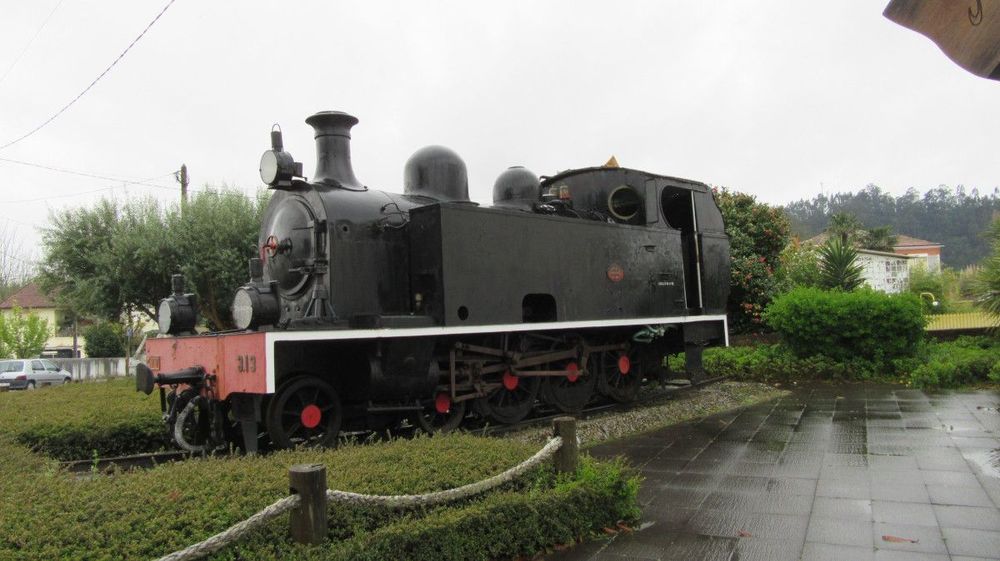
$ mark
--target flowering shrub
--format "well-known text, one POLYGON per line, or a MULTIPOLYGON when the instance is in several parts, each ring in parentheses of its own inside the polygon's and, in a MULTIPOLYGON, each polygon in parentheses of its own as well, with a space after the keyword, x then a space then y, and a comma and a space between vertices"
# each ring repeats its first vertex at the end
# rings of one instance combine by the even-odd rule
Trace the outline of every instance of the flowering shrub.
POLYGON ((731 329, 736 332, 758 331, 764 327, 762 317, 764 310, 776 292, 775 270, 779 264, 779 257, 788 242, 790 225, 782 210, 759 202, 752 195, 730 191, 725 188, 714 188, 713 193, 724 219, 726 232, 730 238, 731 268, 730 293, 728 306, 731 329))

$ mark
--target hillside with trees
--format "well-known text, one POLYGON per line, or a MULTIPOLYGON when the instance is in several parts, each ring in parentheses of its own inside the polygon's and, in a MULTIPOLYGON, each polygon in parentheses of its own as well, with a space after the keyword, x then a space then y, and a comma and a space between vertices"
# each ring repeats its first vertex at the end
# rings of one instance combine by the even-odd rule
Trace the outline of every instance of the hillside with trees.
POLYGON ((1000 212, 1000 189, 994 188, 992 192, 984 195, 975 189, 968 191, 962 186, 952 189, 942 186, 921 194, 912 188, 902 195, 895 196, 872 184, 856 193, 821 194, 809 200, 804 199, 788 204, 784 208, 794 234, 805 240, 827 229, 833 214, 844 213, 855 216, 865 228, 890 227, 892 233, 906 235, 943 244, 942 259, 944 265, 954 268, 962 268, 979 262, 990 254, 990 241, 985 235, 995 214, 1000 212))

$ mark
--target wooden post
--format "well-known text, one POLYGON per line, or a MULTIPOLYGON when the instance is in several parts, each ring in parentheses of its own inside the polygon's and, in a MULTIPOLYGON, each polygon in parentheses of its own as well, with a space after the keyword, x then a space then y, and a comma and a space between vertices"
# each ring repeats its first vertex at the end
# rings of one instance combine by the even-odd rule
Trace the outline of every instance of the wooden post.
POLYGON ((326 493, 327 487, 325 466, 321 464, 300 464, 291 466, 289 470, 290 494, 298 494, 301 498, 300 505, 290 511, 289 520, 292 539, 297 543, 318 545, 325 541, 328 532, 327 499, 326 493))
POLYGON ((575 473, 578 463, 578 452, 579 448, 577 439, 576 424, 576 419, 572 417, 558 417, 553 420, 554 435, 562 438, 562 445, 555 453, 553 458, 555 469, 557 473, 575 473))

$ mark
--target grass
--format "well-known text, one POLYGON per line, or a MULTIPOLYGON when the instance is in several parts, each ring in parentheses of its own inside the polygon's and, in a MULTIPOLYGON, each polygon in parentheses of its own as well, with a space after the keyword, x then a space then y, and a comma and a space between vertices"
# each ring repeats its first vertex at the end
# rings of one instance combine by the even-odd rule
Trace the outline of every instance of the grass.
POLYGON ((29 448, 62 460, 83 459, 98 455, 104 457, 155 451, 171 446, 160 415, 159 398, 157 393, 148 396, 135 391, 134 379, 127 378, 96 382, 76 383, 30 391, 6 392, 0 393, 0 433, 29 448))
MULTIPOLYGON (((126 452, 163 446, 165 436, 159 416, 158 397, 136 393, 128 379, 0 395, 0 529, 0 558, 20 561, 142 559, 156 558, 204 539, 244 519, 288 493, 287 467, 298 462, 325 464, 330 488, 370 494, 412 494, 457 487, 498 473, 533 455, 539 443, 459 434, 345 446, 335 450, 304 450, 276 452, 267 456, 207 458, 163 465, 152 469, 79 478, 60 468, 57 458, 126 452)), ((520 558, 580 540, 620 523, 638 519, 637 494, 640 480, 621 462, 599 462, 584 455, 576 476, 556 476, 549 465, 536 469, 520 480, 485 495, 449 505, 398 512, 383 509, 330 505, 329 541, 319 546, 299 546, 289 540, 285 515, 210 558, 215 560, 340 559, 486 560, 520 558)), ((623 418, 615 437, 650 429, 652 421, 662 425, 769 398, 774 391, 757 384, 726 384, 709 387, 654 407, 648 419, 623 418)))
MULTIPOLYGON (((298 462, 325 464, 330 488, 373 494, 410 494, 450 488, 481 480, 519 463, 537 451, 538 445, 462 434, 391 441, 366 445, 348 444, 336 450, 281 451, 267 456, 209 458, 162 465, 152 469, 80 478, 60 468, 58 457, 118 453, 161 446, 163 435, 157 398, 137 394, 127 379, 0 395, 0 529, 0 560, 96 560, 157 558, 214 535, 288 494, 287 467, 298 462)), ((638 480, 624 464, 583 458, 576 476, 556 476, 550 466, 539 467, 520 480, 480 497, 438 507, 393 512, 380 508, 331 505, 328 543, 313 547, 298 546, 289 540, 285 515, 210 558, 222 560, 335 559, 441 559, 482 560, 523 556, 578 540, 617 523, 637 519, 638 480)))
MULTIPOLYGON (((0 436, 0 475, 0 559, 75 559, 87 560, 156 558, 218 533, 288 493, 287 466, 299 463, 323 463, 327 468, 329 487, 371 494, 409 494, 445 489, 481 480, 528 458, 538 447, 506 440, 455 435, 342 447, 337 450, 280 452, 264 457, 209 458, 168 464, 149 470, 80 479, 58 468, 56 463, 0 436)), ((215 555, 214 559, 396 559, 483 559, 531 554, 557 544, 571 542, 623 519, 632 520, 639 514, 635 506, 638 483, 620 463, 598 463, 586 457, 576 477, 557 478, 549 467, 537 469, 522 480, 483 497, 446 506, 402 512, 331 504, 329 542, 323 546, 305 547, 291 543, 287 536, 287 517, 281 517, 234 546, 215 555), (469 521, 483 525, 474 530, 469 521)))

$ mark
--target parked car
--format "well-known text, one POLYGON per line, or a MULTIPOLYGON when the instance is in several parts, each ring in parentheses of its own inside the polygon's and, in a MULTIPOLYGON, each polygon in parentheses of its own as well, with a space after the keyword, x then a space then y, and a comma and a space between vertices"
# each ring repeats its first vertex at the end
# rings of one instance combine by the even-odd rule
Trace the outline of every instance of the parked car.
POLYGON ((0 360, 0 389, 32 389, 48 385, 60 385, 72 381, 71 373, 62 369, 54 363, 45 359, 19 359, 17 360, 0 360))

